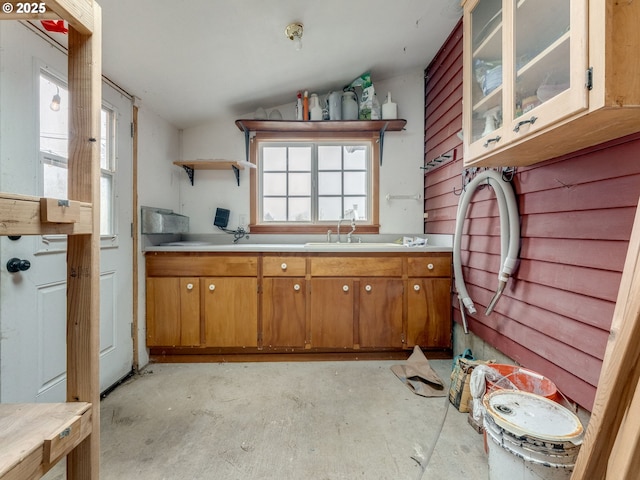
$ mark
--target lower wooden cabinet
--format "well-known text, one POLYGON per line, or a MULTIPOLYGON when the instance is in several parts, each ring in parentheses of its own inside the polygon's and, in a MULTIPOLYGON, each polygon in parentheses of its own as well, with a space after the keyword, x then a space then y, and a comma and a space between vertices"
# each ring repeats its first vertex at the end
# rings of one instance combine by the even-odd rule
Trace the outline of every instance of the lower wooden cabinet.
POLYGON ((450 302, 444 302, 445 298, 451 299, 451 278, 408 278, 407 320, 407 331, 406 340, 408 348, 412 348, 416 345, 438 348, 451 348, 451 307, 450 302))
POLYGON ((266 348, 276 347, 293 348, 304 348, 306 341, 306 299, 307 291, 305 277, 297 277, 273 278, 263 278, 262 301, 262 346, 266 348))
POLYGON ((193 346, 200 345, 200 296, 199 279, 190 277, 155 277, 146 279, 147 344, 149 346, 193 346))
POLYGON ((310 282, 311 287, 310 298, 311 311, 310 318, 310 344, 312 348, 333 348, 342 349, 354 347, 354 280, 349 278, 312 278, 310 282))
POLYGON ((257 278, 209 277, 202 279, 203 311, 202 315, 204 327, 204 346, 221 347, 257 347, 257 278))
POLYGON ((359 286, 358 338, 360 347, 365 348, 375 347, 392 348, 403 348, 403 342, 403 296, 404 288, 402 279, 372 278, 360 279, 359 286))
POLYGON ((451 255, 447 253, 420 254, 410 253, 361 255, 284 254, 270 253, 234 256, 230 254, 154 252, 147 255, 146 307, 147 311, 147 347, 193 347, 219 351, 268 352, 311 351, 332 352, 412 349, 416 344, 426 349, 451 349, 451 255))

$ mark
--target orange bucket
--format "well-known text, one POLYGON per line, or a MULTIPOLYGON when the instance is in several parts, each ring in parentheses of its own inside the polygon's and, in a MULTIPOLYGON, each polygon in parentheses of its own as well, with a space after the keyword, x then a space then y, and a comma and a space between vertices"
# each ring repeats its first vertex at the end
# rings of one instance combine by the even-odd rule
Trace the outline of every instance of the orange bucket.
MULTIPOLYGON (((554 401, 560 402, 560 395, 554 382, 540 374, 535 372, 515 365, 501 364, 488 364, 487 367, 497 370, 505 379, 509 381, 519 390, 542 396, 554 401)), ((486 382, 486 392, 487 394, 493 391, 505 388, 487 379, 486 382)))

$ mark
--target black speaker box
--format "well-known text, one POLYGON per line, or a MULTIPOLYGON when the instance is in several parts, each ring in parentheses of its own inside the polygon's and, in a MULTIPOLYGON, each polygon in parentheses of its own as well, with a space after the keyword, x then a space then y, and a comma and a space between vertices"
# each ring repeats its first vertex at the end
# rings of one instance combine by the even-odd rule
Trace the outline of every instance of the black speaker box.
POLYGON ((214 226, 222 228, 226 228, 229 220, 230 210, 221 208, 217 208, 214 221, 214 226))

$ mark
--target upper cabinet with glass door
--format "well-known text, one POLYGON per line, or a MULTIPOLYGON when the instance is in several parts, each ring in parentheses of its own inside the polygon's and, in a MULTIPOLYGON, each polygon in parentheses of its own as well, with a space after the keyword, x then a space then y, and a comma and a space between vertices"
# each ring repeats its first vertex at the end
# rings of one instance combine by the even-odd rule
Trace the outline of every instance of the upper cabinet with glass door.
POLYGON ((466 0, 464 4, 464 58, 463 131, 465 146, 465 165, 486 166, 506 166, 529 165, 640 130, 640 83, 637 79, 640 74, 637 58, 637 49, 640 45, 636 23, 630 19, 639 19, 640 3, 630 2, 620 5, 612 0, 466 0))

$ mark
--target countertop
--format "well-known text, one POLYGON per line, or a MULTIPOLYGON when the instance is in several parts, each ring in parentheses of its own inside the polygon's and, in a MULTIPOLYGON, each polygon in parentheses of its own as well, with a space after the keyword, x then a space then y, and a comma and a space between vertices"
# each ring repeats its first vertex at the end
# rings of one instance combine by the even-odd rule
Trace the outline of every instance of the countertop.
POLYGON ((451 247, 430 245, 424 246, 415 246, 411 247, 386 243, 323 243, 319 242, 310 244, 268 244, 264 243, 256 244, 246 243, 230 244, 215 244, 193 241, 185 241, 155 246, 149 246, 145 248, 146 252, 254 252, 295 252, 299 253, 310 252, 338 252, 342 253, 349 252, 411 252, 418 253, 441 252, 452 252, 451 247))

